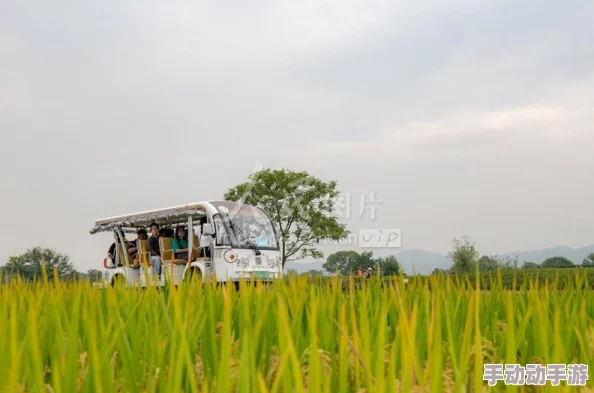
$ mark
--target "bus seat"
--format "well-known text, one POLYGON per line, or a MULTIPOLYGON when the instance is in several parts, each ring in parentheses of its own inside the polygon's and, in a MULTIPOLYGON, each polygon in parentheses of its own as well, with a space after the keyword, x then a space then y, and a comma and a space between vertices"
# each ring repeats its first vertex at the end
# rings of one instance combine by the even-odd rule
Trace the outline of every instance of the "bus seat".
POLYGON ((198 236, 194 233, 193 236, 193 256, 195 256, 194 260, 198 258, 200 255, 200 244, 198 236))
MULTIPOLYGON (((129 265, 130 268, 136 269, 140 268, 140 264, 138 260, 138 257, 135 258, 134 259, 132 254, 128 253, 128 257, 129 265)), ((122 255, 122 263, 125 264, 125 258, 123 258, 123 253, 122 255)))
POLYGON ((117 248, 118 258, 118 266, 126 266, 126 260, 124 252, 127 252, 124 247, 123 248, 121 244, 118 244, 118 250, 117 248))
POLYGON ((148 250, 148 240, 140 240, 140 238, 137 242, 137 248, 138 246, 137 255, 138 265, 152 266, 152 264, 150 258, 150 254, 148 250))
POLYGON ((185 265, 188 261, 181 259, 174 259, 172 247, 173 238, 159 237, 159 245, 161 253, 162 263, 171 263, 172 260, 175 265, 185 265))
MULTIPOLYGON (((117 266, 126 266, 126 259, 124 253, 124 252, 127 252, 127 246, 125 251, 121 245, 118 245, 119 261, 119 265, 117 266)), ((141 266, 140 265, 137 260, 132 259, 132 255, 128 254, 128 257, 129 267, 134 268, 138 268, 141 266)))
POLYGON ((192 252, 190 256, 190 261, 194 262, 197 261, 211 261, 211 258, 207 257, 200 257, 200 244, 199 239, 195 233, 193 236, 193 243, 192 252))

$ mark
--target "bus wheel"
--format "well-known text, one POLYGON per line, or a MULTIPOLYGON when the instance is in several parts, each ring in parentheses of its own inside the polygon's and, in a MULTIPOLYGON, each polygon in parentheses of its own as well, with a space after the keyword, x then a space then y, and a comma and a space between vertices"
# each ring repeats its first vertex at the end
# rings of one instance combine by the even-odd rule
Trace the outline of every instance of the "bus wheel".
POLYGON ((124 286, 125 282, 125 281, 124 277, 120 274, 117 274, 113 277, 111 285, 113 287, 120 287, 124 286))
POLYGON ((196 282, 201 283, 202 279, 202 274, 199 268, 197 267, 192 267, 187 274, 187 281, 192 282, 196 282))

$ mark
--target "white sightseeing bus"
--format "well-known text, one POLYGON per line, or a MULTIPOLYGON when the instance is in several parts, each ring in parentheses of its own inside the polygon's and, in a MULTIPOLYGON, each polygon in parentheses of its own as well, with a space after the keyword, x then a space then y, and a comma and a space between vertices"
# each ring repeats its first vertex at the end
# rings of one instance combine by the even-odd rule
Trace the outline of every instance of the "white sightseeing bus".
POLYGON ((271 281, 282 277, 281 255, 276 230, 269 216, 262 209, 241 203, 223 201, 201 202, 97 220, 89 233, 113 232, 116 245, 114 259, 106 258, 103 262, 104 266, 103 281, 98 287, 112 286, 121 281, 127 286, 164 285, 166 281, 173 280, 174 286, 198 274, 202 281, 215 280, 219 282, 248 280, 271 281), (175 229, 178 225, 187 226, 188 254, 185 259, 176 259, 172 247, 173 238, 160 236, 159 243, 161 262, 161 278, 157 275, 153 266, 147 240, 136 239, 137 249, 133 254, 129 252, 124 233, 136 234, 138 229, 144 228, 150 237, 150 226, 154 222, 162 228, 167 227, 175 229), (200 240, 211 245, 201 248, 200 240))

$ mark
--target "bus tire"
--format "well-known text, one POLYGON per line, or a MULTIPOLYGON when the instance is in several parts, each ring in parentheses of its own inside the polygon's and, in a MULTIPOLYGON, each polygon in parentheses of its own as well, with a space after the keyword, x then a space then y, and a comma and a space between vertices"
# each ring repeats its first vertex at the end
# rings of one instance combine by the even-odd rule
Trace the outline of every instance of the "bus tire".
POLYGON ((187 273, 185 282, 186 281, 192 282, 193 281, 197 281, 201 282, 202 280, 202 274, 201 270, 197 267, 191 267, 187 273))
POLYGON ((116 274, 112 279, 111 286, 113 287, 120 286, 124 286, 125 282, 125 279, 122 274, 116 274))

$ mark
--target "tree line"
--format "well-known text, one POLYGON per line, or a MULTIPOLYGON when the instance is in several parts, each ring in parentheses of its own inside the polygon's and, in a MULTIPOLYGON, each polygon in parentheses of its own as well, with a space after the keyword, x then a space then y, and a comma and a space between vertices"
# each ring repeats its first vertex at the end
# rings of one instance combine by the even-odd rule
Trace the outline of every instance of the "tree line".
POLYGON ((68 255, 60 253, 50 248, 35 247, 27 250, 21 255, 9 257, 8 261, 4 266, 0 266, 0 274, 2 281, 7 282, 13 277, 20 276, 23 281, 31 281, 42 278, 44 269, 47 274, 47 279, 50 281, 54 280, 54 271, 61 281, 66 281, 83 280, 88 279, 93 282, 100 281, 102 275, 101 271, 94 269, 89 270, 86 272, 80 272, 76 270, 68 255))
MULTIPOLYGON (((402 271, 400 264, 395 256, 381 257, 374 257, 371 251, 359 253, 351 250, 349 251, 341 251, 331 254, 323 265, 323 270, 318 270, 314 269, 301 273, 301 275, 319 276, 327 274, 345 276, 355 274, 360 270, 364 271, 372 267, 374 275, 379 270, 381 275, 387 276, 394 275, 400 275, 402 271)), ((284 274, 291 275, 299 275, 295 269, 290 269, 284 274)))
POLYGON ((339 251, 329 256, 323 265, 323 269, 329 274, 344 275, 356 274, 358 270, 365 270, 370 267, 375 271, 380 269, 383 275, 396 275, 400 274, 401 268, 396 256, 381 257, 375 258, 370 250, 359 254, 355 251, 339 251))
POLYGON ((590 254, 581 264, 576 264, 567 258, 560 256, 555 256, 547 259, 539 264, 534 262, 528 261, 519 262, 517 258, 489 256, 487 255, 481 255, 475 242, 471 241, 469 237, 464 237, 461 239, 453 239, 452 244, 453 249, 448 254, 448 258, 452 260, 453 264, 449 269, 442 269, 436 268, 432 274, 445 274, 452 273, 456 274, 471 273, 476 271, 485 272, 500 270, 533 269, 547 268, 594 267, 594 253, 590 254))

